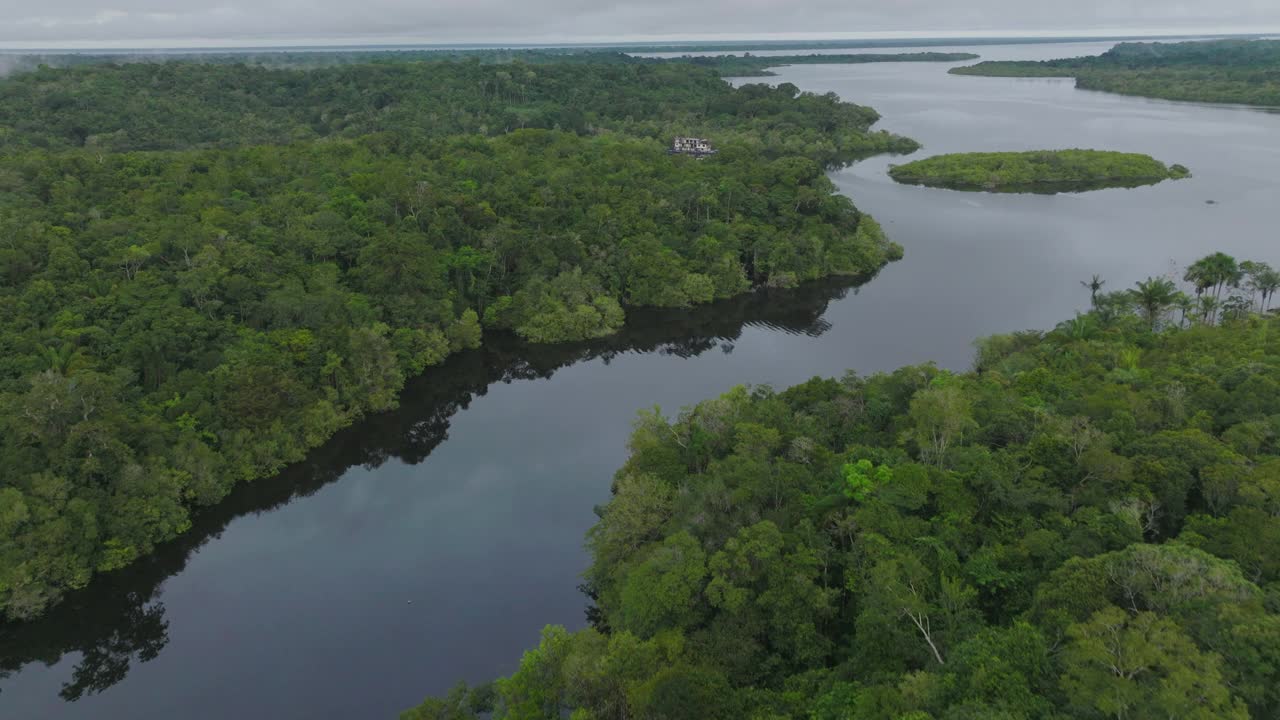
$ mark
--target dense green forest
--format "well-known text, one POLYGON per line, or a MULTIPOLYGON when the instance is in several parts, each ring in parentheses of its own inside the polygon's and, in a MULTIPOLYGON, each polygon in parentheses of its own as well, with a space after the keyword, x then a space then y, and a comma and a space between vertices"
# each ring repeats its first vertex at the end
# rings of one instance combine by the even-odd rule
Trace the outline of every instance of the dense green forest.
POLYGON ((190 527, 192 510, 217 502, 238 482, 274 474, 363 414, 393 407, 405 379, 480 341, 485 329, 543 343, 594 338, 619 330, 628 306, 687 307, 762 286, 785 287, 823 276, 868 277, 902 252, 825 177, 823 170, 867 153, 915 149, 913 141, 870 129, 876 112, 787 85, 731 87, 710 70, 683 65, 494 65, 466 62, 275 70, 241 65, 139 64, 37 70, 0 81, 0 423, 0 465, 0 615, 32 618, 98 572, 121 568, 190 527), (673 133, 710 136, 721 152, 702 161, 665 152, 673 133))
POLYGON ((1280 282, 1271 267, 1215 254, 1187 268, 1194 293, 1181 294, 1169 278, 1152 278, 1127 291, 1104 293, 1100 277, 1083 283, 1092 293, 1093 309, 1049 332, 1023 332, 981 340, 972 372, 954 374, 926 364, 868 377, 819 378, 789 389, 739 388, 668 417, 658 408, 641 413, 608 504, 586 540, 593 556, 585 587, 595 602, 591 628, 573 633, 551 626, 511 676, 478 688, 460 687, 403 714, 407 720, 463 720, 487 711, 502 719, 726 718, 841 720, 1194 719, 1274 718, 1280 714, 1280 446, 1280 318, 1259 315, 1280 282))
MULTIPOLYGON (((797 64, 853 64, 887 62, 951 62, 978 59, 978 55, 970 53, 919 52, 848 54, 821 54, 757 56, 747 52, 742 55, 685 55, 677 57, 644 57, 651 49, 568 48, 399 49, 283 50, 187 53, 176 51, 100 54, 18 54, 0 58, 0 73, 51 68, 132 64, 166 64, 176 62, 201 64, 244 65, 282 69, 308 69, 356 65, 402 65, 410 63, 470 62, 479 64, 570 65, 695 65, 714 68, 724 77, 772 75, 766 68, 797 64)), ((694 47, 687 52, 701 52, 694 47)))
POLYGON ((463 134, 493 136, 524 128, 557 129, 586 136, 607 131, 669 143, 672 134, 703 134, 721 144, 743 144, 764 157, 803 156, 828 166, 879 152, 909 152, 919 146, 907 139, 868 129, 880 118, 872 109, 842 102, 833 94, 804 94, 787 82, 775 89, 757 85, 734 90, 712 71, 683 64, 558 64, 408 63, 299 70, 173 62, 46 69, 14 75, 0 83, 0 153, 9 154, 27 149, 114 151, 235 147, 387 133, 412 142, 463 134))
POLYGON ((1122 43, 1099 56, 1040 61, 990 61, 950 70, 952 74, 1008 77, 1075 77, 1078 88, 1173 100, 1243 104, 1273 107, 1280 106, 1280 40, 1222 40, 1173 43, 1122 43))
POLYGON ((1044 193, 1085 191, 1113 187, 1133 187, 1188 177, 1188 169, 1180 165, 1169 166, 1147 155, 1109 151, 1071 149, 1043 151, 955 153, 935 156, 900 165, 890 165, 889 174, 896 182, 954 189, 999 192, 1033 192, 1044 193))
POLYGON ((170 616, 161 595, 167 581, 182 572, 198 550, 219 537, 235 519, 267 512, 316 493, 356 468, 374 469, 393 459, 418 465, 449 437, 453 417, 498 384, 550 378, 563 368, 594 359, 606 362, 637 352, 693 357, 707 353, 730 353, 749 326, 763 325, 782 332, 819 336, 831 327, 824 317, 830 303, 844 297, 857 286, 857 278, 837 277, 785 289, 765 289, 689 309, 640 308, 630 312, 626 326, 617 334, 578 343, 532 344, 507 335, 489 335, 482 347, 451 355, 444 363, 407 382, 396 408, 364 418, 276 476, 238 485, 225 499, 192 515, 192 528, 159 548, 143 562, 97 576, 89 587, 72 593, 36 621, 0 624, 0 681, 34 663, 53 665, 65 660, 74 667, 58 694, 70 702, 104 691, 126 678, 133 669, 157 657, 169 645, 170 616))

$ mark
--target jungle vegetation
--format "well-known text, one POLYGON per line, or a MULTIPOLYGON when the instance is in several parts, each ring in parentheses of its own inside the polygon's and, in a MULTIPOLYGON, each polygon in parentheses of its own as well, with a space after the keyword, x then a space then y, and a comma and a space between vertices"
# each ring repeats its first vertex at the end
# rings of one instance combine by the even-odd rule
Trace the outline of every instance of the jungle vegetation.
POLYGON ((742 144, 763 157, 803 156, 826 167, 880 152, 909 152, 919 147, 912 140, 869 129, 880 117, 873 109, 842 102, 833 94, 801 93, 793 84, 731 88, 712 71, 683 64, 485 64, 478 62, 407 63, 293 70, 241 65, 172 62, 90 66, 19 73, 0 82, 0 154, 36 149, 55 151, 79 148, 94 152, 237 147, 383 134, 414 141, 465 135, 497 136, 521 128, 555 129, 583 136, 611 132, 668 143, 673 134, 707 136, 721 145, 742 144))
POLYGON ((913 141, 870 129, 876 112, 787 85, 731 87, 709 70, 680 64, 488 65, 476 62, 369 65, 298 70, 179 62, 41 69, 0 80, 0 467, 0 616, 31 619, 99 573, 125 566, 191 527, 194 509, 218 502, 239 482, 272 475, 364 414, 392 408, 404 381, 456 351, 477 346, 487 330, 543 343, 596 338, 619 330, 628 306, 684 307, 730 296, 756 286, 786 287, 824 276, 868 277, 902 251, 830 184, 823 169, 869 153, 915 149, 913 141), (701 161, 665 152, 673 134, 706 134, 721 152, 701 161))
POLYGON ((981 152, 938 155, 901 165, 892 165, 888 172, 896 182, 962 190, 975 190, 997 192, 1032 192, 1045 193, 1086 191, 1112 187, 1132 187, 1188 177, 1189 169, 1177 164, 1169 166, 1147 155, 1109 151, 1070 149, 1015 152, 981 152))
MULTIPOLYGON (((178 51, 99 54, 87 53, 42 53, 16 54, 0 57, 0 73, 30 71, 43 67, 60 68, 101 65, 190 63, 257 66, 278 69, 308 69, 369 64, 396 65, 415 63, 464 62, 492 65, 522 64, 545 65, 696 65, 715 68, 722 76, 751 76, 772 75, 765 68, 796 64, 856 64, 874 62, 951 62, 973 60, 980 56, 971 53, 913 52, 757 56, 747 52, 742 55, 686 55, 675 57, 647 57, 642 55, 662 50, 640 46, 621 48, 593 47, 532 48, 418 49, 276 50, 219 52, 185 52, 178 51)), ((695 46, 680 49, 688 53, 707 52, 695 46)))
POLYGON ((402 715, 407 720, 517 719, 716 718, 843 720, 1270 719, 1280 713, 1280 405, 1280 318, 1260 313, 1277 283, 1271 268, 1216 254, 1187 268, 1188 296, 1238 298, 1237 309, 1184 313, 1175 280, 1154 277, 1129 290, 1105 293, 1099 276, 1087 281, 1093 308, 1049 332, 1022 332, 981 339, 972 371, 954 374, 927 364, 878 375, 817 379, 783 390, 741 387, 668 417, 659 407, 640 413, 610 500, 586 540, 593 557, 584 586, 594 602, 587 630, 548 627, 511 676, 475 689, 463 685, 402 715))
POLYGON ((630 311, 625 327, 618 334, 576 343, 532 344, 506 334, 489 334, 481 348, 451 355, 444 363, 407 382, 395 408, 362 419, 277 475, 237 486, 226 498, 192 515, 192 529, 158 547, 146 560, 96 577, 88 587, 71 594, 35 621, 0 623, 0 682, 29 665, 67 663, 72 669, 57 695, 71 702, 104 692, 165 651, 170 638, 171 608, 162 601, 166 583, 183 571, 201 548, 218 538, 238 518, 264 513, 315 493, 344 476, 352 468, 374 469, 390 461, 420 464, 449 438, 453 416, 488 394, 490 387, 510 382, 549 379, 563 369, 592 359, 607 362, 637 352, 666 354, 688 358, 710 353, 733 353, 736 342, 760 322, 789 333, 819 336, 832 327, 825 318, 829 305, 854 290, 859 282, 855 278, 836 277, 786 289, 766 289, 691 308, 641 308, 630 311))
POLYGON ((952 74, 1008 77, 1074 77, 1078 88, 1173 100, 1241 104, 1272 107, 1280 106, 1280 40, 1221 40, 1172 43, 1121 43, 1099 56, 1040 61, 991 61, 950 69, 952 74))

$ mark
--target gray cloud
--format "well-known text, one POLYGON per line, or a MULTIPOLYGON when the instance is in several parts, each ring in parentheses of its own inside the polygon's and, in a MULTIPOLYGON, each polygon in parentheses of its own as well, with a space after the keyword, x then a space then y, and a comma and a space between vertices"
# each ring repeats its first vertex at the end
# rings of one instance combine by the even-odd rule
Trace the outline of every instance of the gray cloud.
POLYGON ((210 44, 294 44, 314 42, 548 42, 724 36, 829 36, 908 31, 930 35, 966 32, 1003 34, 1033 31, 1107 32, 1157 31, 1171 32, 1273 31, 1280 28, 1280 2, 1273 0, 847 0, 486 0, 31 0, 0 0, 0 46, 176 46, 210 44))

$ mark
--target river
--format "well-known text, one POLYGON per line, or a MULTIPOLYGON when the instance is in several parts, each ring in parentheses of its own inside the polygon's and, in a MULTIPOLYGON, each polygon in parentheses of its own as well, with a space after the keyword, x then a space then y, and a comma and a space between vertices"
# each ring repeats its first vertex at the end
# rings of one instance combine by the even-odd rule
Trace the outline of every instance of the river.
MULTIPOLYGON (((907 255, 860 288, 824 282, 793 291, 760 293, 689 312, 634 312, 627 332, 595 344, 534 348, 506 342, 456 357, 410 384, 399 410, 363 421, 279 477, 241 487, 223 504, 201 515, 191 532, 131 568, 101 577, 39 622, 0 628, 0 718, 384 718, 463 679, 474 682, 510 672, 547 622, 582 627, 585 600, 575 588, 587 560, 581 541, 626 454, 625 441, 637 409, 657 404, 670 411, 744 383, 788 384, 849 369, 867 373, 930 361, 961 371, 969 366, 975 336, 1030 328, 1047 328, 1088 304, 1079 281, 1100 273, 1112 290, 1170 271, 1216 249, 1280 265, 1273 219, 1280 188, 1280 114, 1250 109, 1164 102, 1075 90, 1070 80, 949 77, 946 64, 793 66, 768 79, 874 106, 883 116, 882 126, 923 142, 920 156, 951 151, 1082 147, 1142 152, 1192 168, 1194 178, 1142 188, 1057 196, 988 195, 896 185, 884 173, 899 158, 877 157, 831 174, 842 190, 880 220, 907 255)), ((990 60, 1097 54, 1110 44, 973 47, 990 60)))

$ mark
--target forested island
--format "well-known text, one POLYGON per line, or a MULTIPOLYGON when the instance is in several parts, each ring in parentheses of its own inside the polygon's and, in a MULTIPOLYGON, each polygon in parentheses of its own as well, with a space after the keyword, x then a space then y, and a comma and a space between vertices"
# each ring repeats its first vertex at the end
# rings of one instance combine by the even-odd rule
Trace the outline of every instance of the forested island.
POLYGON ((871 376, 817 379, 783 390, 741 387, 668 417, 658 407, 640 414, 610 500, 586 539, 594 560, 586 574, 591 627, 577 632, 549 626, 509 678, 428 700, 402 717, 417 720, 596 718, 898 720, 1169 718, 1242 720, 1280 715, 1280 489, 1280 318, 1264 312, 1280 281, 1271 266, 1216 253, 1187 268, 1185 293, 1170 278, 1151 278, 1126 291, 1106 292, 1099 276, 1081 283, 1092 293, 1092 309, 1048 332, 1027 331, 981 340, 972 372, 954 374, 927 364, 871 376))
POLYGON ((469 61, 362 65, 301 70, 183 62, 43 68, 0 81, 0 409, 0 465, 0 614, 11 620, 35 617, 97 573, 123 567, 191 527, 193 510, 220 501, 237 483, 274 474, 364 414, 392 408, 405 379, 482 340, 485 330, 547 343, 595 338, 621 329, 628 306, 685 307, 741 293, 755 286, 786 287, 823 276, 868 277, 902 252, 826 178, 823 170, 872 153, 913 151, 912 140, 872 130, 875 111, 785 85, 730 87, 711 70, 682 63, 486 63, 469 61), (700 161, 665 152, 673 134, 711 137, 720 153, 700 161))
POLYGON ((691 55, 669 59, 662 62, 681 62, 713 68, 722 76, 731 77, 771 76, 776 74, 771 68, 805 64, 855 64, 897 62, 954 62, 978 59, 978 55, 969 53, 916 52, 912 53, 882 54, 875 53, 853 54, 822 54, 759 56, 748 53, 741 55, 691 55))
POLYGON ((1186 167, 1176 164, 1169 166, 1147 155, 1109 151, 1071 149, 1040 151, 954 153, 935 156, 900 165, 890 165, 889 174, 896 182, 959 190, 1016 193, 1038 193, 1077 192, 1117 187, 1134 187, 1188 177, 1191 173, 1186 167))
POLYGON ((1039 61, 990 61, 949 70, 952 74, 1005 77, 1075 77, 1077 88, 1172 100, 1280 107, 1280 40, 1220 40, 1171 43, 1121 43, 1099 56, 1039 61))

